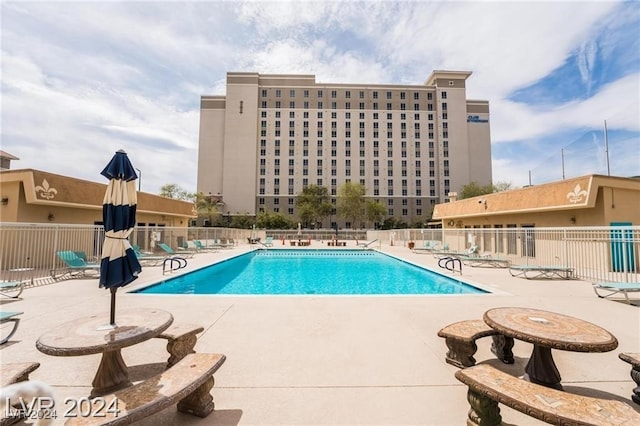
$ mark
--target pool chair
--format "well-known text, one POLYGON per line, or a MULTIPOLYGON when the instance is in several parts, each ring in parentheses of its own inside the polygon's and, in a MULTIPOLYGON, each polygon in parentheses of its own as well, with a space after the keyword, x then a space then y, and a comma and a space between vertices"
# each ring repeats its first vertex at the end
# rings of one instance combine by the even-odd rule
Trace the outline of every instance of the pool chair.
POLYGON ((522 277, 528 279, 552 279, 556 278, 561 279, 570 279, 574 278, 574 269, 569 267, 559 266, 531 265, 509 265, 509 271, 512 276, 517 277, 522 277))
POLYGON ((435 250, 441 249, 440 248, 440 242, 435 240, 425 240, 423 246, 416 246, 411 250, 415 253, 429 253, 435 250))
POLYGON ((217 252, 218 250, 217 248, 212 246, 210 247, 207 246, 199 240, 193 240, 193 243, 196 248, 197 251, 202 252, 217 252))
POLYGON ((598 297, 602 298, 606 298, 618 294, 623 294, 625 298, 627 303, 631 304, 628 293, 640 292, 640 282, 619 283, 615 282, 597 282, 593 283, 593 287, 594 291, 598 297), (602 295, 600 292, 607 293, 602 295))
POLYGON ((158 243, 158 247, 159 247, 165 252, 169 255, 177 255, 191 258, 196 254, 195 250, 184 249, 180 248, 176 250, 174 250, 169 246, 165 243, 158 243))
POLYGON ((54 279, 73 278, 85 277, 88 274, 92 274, 99 277, 100 269, 100 264, 98 263, 87 262, 86 257, 83 252, 79 252, 68 250, 66 251, 59 251, 56 253, 59 259, 63 261, 66 267, 51 270, 51 275, 54 279))
POLYGON ((510 260, 505 258, 500 258, 494 257, 490 255, 478 255, 474 256, 457 256, 465 265, 473 267, 487 267, 502 268, 506 268, 510 266, 510 260))
POLYGON ((24 281, 9 281, 7 282, 0 282, 0 296, 11 298, 18 298, 22 292, 24 288, 24 281))
POLYGON ((142 252, 138 246, 132 246, 135 254, 141 266, 152 267, 161 265, 162 263, 168 256, 155 255, 151 253, 142 252))
POLYGON ((2 333, 4 334, 5 329, 4 324, 12 323, 12 328, 5 337, 0 337, 0 345, 6 343, 13 335, 17 330, 21 318, 16 318, 17 316, 22 314, 24 312, 18 312, 2 311, 0 314, 0 324, 2 324, 2 333))
MULTIPOLYGON (((213 247, 218 248, 232 248, 235 246, 235 242, 231 239, 229 240, 225 238, 221 239, 215 239, 213 245, 213 247)), ((260 237, 252 239, 248 239, 250 244, 254 244, 260 242, 260 237)))

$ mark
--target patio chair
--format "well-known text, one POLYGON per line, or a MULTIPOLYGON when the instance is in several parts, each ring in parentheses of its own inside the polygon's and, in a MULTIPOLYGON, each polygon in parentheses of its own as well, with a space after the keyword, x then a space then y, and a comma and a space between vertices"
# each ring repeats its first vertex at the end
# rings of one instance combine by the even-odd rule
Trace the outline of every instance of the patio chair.
POLYGON ((561 266, 533 265, 509 265, 509 271, 512 276, 517 277, 522 277, 528 279, 551 279, 555 278, 564 279, 569 279, 573 278, 574 270, 573 268, 561 266))
POLYGON ((267 236, 265 239, 265 241, 263 243, 264 246, 269 247, 273 247, 273 237, 271 236, 267 236))
POLYGON ((435 240, 425 240, 424 242, 424 246, 420 247, 421 246, 413 246, 415 247, 411 250, 416 253, 421 252, 432 252, 432 251, 440 249, 440 242, 435 240))
POLYGON ((0 339, 0 345, 6 343, 13 335, 17 330, 20 320, 20 318, 16 318, 17 316, 22 314, 24 312, 16 312, 4 311, 0 313, 0 324, 12 323, 12 327, 6 337, 0 339))
POLYGON ((6 282, 0 282, 0 295, 4 297, 11 298, 18 298, 24 289, 24 281, 8 281, 6 282))
POLYGON ((197 251, 206 252, 218 252, 217 248, 213 246, 208 246, 203 243, 199 240, 193 240, 194 246, 195 246, 197 251))
POLYGON ((71 278, 83 277, 90 273, 99 275, 100 271, 100 263, 91 263, 86 261, 86 257, 83 252, 79 252, 68 250, 66 251, 59 251, 56 253, 59 259, 60 259, 65 263, 65 267, 61 269, 53 269, 51 272, 51 276, 55 279, 59 279, 65 276, 69 276, 71 278))
POLYGON ((162 264, 162 262, 169 256, 156 255, 149 253, 142 252, 138 246, 131 246, 141 266, 145 266, 147 267, 158 266, 162 264))
POLYGON ((191 258, 192 257, 196 254, 196 251, 187 249, 181 249, 173 250, 170 246, 165 243, 158 243, 158 247, 159 247, 169 255, 178 255, 191 258))
POLYGON ((593 283, 593 287, 594 291, 598 297, 602 298, 606 298, 620 293, 624 295, 627 303, 631 304, 628 293, 640 292, 640 282, 619 283, 615 282, 597 282, 593 283), (603 292, 607 292, 607 294, 600 294, 598 290, 603 292))

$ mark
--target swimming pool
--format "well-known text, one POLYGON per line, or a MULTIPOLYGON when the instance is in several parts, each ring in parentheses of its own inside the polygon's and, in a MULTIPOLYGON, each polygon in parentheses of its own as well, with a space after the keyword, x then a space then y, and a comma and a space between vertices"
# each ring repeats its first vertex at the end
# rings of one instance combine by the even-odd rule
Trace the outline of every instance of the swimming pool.
POLYGON ((135 291, 134 293, 155 294, 214 294, 237 295, 307 295, 314 294, 337 295, 428 294, 475 294, 488 292, 467 284, 375 251, 363 250, 324 250, 279 249, 275 250, 257 250, 230 259, 135 291))

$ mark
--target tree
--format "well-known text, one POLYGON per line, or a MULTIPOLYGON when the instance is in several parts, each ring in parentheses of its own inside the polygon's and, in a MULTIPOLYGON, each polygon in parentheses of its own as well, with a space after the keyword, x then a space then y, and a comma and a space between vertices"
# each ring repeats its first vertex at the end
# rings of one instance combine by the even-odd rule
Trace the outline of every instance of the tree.
POLYGON ((327 188, 322 186, 310 185, 305 187, 302 192, 298 194, 296 201, 296 206, 300 220, 307 225, 315 224, 322 221, 322 219, 330 214, 332 210, 332 206, 327 188))
POLYGON ((257 214, 256 221, 256 226, 260 228, 267 229, 293 229, 295 226, 293 222, 288 218, 281 213, 271 212, 261 212, 257 214))
POLYGON ((459 199, 465 199, 492 193, 493 191, 493 186, 489 184, 490 185, 480 186, 477 182, 473 181, 468 184, 463 186, 461 190, 459 195, 459 199))
POLYGON ((216 203, 216 199, 210 195, 206 195, 202 192, 198 192, 195 197, 196 201, 195 202, 196 209, 199 217, 203 217, 208 220, 208 221, 211 226, 214 222, 214 218, 219 215, 218 209, 216 203))
POLYGON ((192 201, 196 198, 196 194, 190 193, 186 190, 181 187, 177 184, 166 184, 161 187, 159 195, 168 198, 183 200, 188 201, 192 201))
POLYGON ((500 192, 510 190, 512 189, 512 185, 511 182, 499 181, 500 182, 496 182, 493 186, 493 192, 500 192))
POLYGON ((383 205, 377 201, 373 200, 367 200, 365 203, 365 208, 367 220, 371 221, 374 225, 383 221, 386 215, 387 211, 384 205, 383 205))
POLYGON ((364 186, 358 183, 346 182, 338 188, 338 215, 351 223, 352 228, 355 228, 357 222, 362 222, 366 216, 365 213, 365 198, 364 198, 366 190, 364 186))
POLYGON ((510 182, 497 182, 496 184, 492 184, 480 186, 477 182, 473 181, 468 184, 463 186, 461 190, 458 199, 464 199, 503 191, 510 190, 512 186, 510 182))

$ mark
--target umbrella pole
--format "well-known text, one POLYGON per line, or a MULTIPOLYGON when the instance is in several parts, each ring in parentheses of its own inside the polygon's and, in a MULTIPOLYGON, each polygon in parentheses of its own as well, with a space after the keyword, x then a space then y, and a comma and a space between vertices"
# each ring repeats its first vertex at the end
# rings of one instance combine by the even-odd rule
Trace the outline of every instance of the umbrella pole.
POLYGON ((117 289, 116 287, 112 287, 111 289, 110 287, 111 296, 110 317, 110 325, 114 326, 116 325, 115 320, 115 309, 116 295, 117 289))

